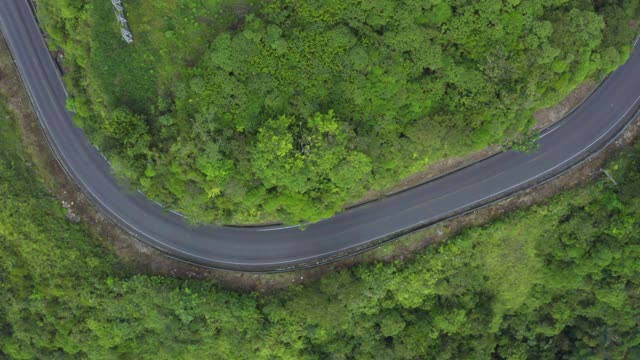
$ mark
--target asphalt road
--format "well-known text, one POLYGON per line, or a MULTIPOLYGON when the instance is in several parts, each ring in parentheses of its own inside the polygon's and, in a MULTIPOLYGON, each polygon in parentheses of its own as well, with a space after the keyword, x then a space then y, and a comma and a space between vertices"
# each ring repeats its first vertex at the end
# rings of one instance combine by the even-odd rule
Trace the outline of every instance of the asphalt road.
POLYGON ((540 150, 532 155, 512 152, 503 153, 431 182, 382 200, 341 213, 331 218, 309 226, 304 232, 296 228, 240 228, 205 226, 195 227, 184 222, 180 216, 166 211, 137 193, 123 189, 111 173, 109 165, 99 152, 90 144, 82 131, 74 125, 71 114, 65 108, 66 93, 55 66, 48 52, 26 0, 0 0, 0 28, 8 43, 47 136, 59 159, 88 197, 110 218, 142 241, 176 258, 206 266, 243 271, 274 271, 296 266, 308 266, 368 248, 383 241, 508 195, 556 175, 601 147, 623 128, 640 103, 640 52, 636 51, 628 63, 612 74, 592 96, 558 126, 543 134, 540 150))

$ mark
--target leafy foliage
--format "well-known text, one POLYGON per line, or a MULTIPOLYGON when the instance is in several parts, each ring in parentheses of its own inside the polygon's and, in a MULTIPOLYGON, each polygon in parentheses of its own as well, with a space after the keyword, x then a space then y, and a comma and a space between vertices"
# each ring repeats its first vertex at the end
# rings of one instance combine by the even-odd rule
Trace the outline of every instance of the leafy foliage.
POLYGON ((236 0, 128 1, 125 8, 136 40, 132 46, 122 42, 108 1, 40 1, 40 14, 55 44, 65 49, 77 121, 110 157, 117 173, 130 179, 149 196, 184 213, 194 222, 314 221, 335 213, 347 202, 353 202, 371 188, 382 189, 444 157, 461 155, 494 144, 509 142, 528 132, 536 110, 554 104, 582 81, 600 77, 617 67, 628 57, 640 8, 636 1, 537 0, 427 1, 357 1, 281 0, 256 3, 236 0), (321 136, 313 122, 320 117, 336 123, 337 127, 321 136))
MULTIPOLYGON (((463 359, 636 359, 640 354, 640 212, 640 146, 620 156, 608 167, 618 186, 606 179, 551 199, 547 204, 516 213, 481 228, 471 229, 441 245, 427 248, 412 261, 363 265, 326 276, 307 286, 297 286, 270 296, 237 293, 219 288, 208 282, 130 274, 106 251, 96 246, 81 226, 68 222, 60 205, 52 199, 30 169, 7 109, 0 104, 0 312, 0 359, 114 359, 186 359, 205 358, 234 359, 409 359, 424 358, 463 359)), ((336 132, 339 126, 333 118, 319 115, 310 120, 311 129, 303 129, 312 138, 336 132)), ((262 137, 282 132, 279 121, 265 127, 262 137)), ((282 156, 290 156, 288 140, 276 142, 282 156)))

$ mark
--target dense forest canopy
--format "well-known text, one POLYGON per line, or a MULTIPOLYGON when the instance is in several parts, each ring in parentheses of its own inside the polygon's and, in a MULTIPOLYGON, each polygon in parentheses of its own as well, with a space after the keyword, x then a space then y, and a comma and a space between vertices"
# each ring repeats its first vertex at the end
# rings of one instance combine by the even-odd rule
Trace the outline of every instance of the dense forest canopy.
POLYGON ((4 104, 0 104, 0 300, 0 359, 40 359, 372 359, 639 359, 640 351, 640 146, 618 157, 608 168, 617 185, 605 178, 594 184, 553 198, 547 204, 516 213, 483 228, 471 229, 443 244, 427 248, 410 261, 363 265, 327 276, 307 286, 295 286, 270 296, 238 293, 220 288, 209 282, 132 274, 91 240, 81 226, 67 221, 62 207, 49 194, 33 172, 4 104))
POLYGON ((444 157, 461 155, 519 136, 532 127, 534 111, 554 104, 585 79, 598 79, 620 65, 629 55, 640 11, 639 1, 537 0, 396 0, 290 0, 256 1, 220 0, 159 1, 130 0, 123 3, 135 41, 130 45, 122 40, 109 0, 55 0, 39 2, 39 13, 54 45, 64 48, 71 94, 70 105, 77 113, 76 120, 99 147, 108 154, 115 171, 153 198, 198 222, 314 221, 339 211, 345 203, 359 199, 367 190, 384 188, 444 157))

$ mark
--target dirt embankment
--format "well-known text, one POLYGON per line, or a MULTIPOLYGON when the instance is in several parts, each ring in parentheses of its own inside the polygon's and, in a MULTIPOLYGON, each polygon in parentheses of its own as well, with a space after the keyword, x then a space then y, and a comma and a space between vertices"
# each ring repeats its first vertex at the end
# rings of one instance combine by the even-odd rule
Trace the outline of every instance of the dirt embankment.
MULTIPOLYGON (((266 292, 317 279, 325 273, 350 267, 356 264, 377 261, 391 261, 411 258, 416 251, 426 246, 443 240, 468 227, 484 224, 513 210, 544 202, 546 198, 561 191, 587 182, 599 175, 599 170, 611 154, 621 147, 628 145, 640 132, 640 121, 636 121, 617 141, 595 158, 580 165, 561 176, 537 188, 516 195, 511 198, 398 239, 371 251, 312 269, 274 274, 253 274, 207 269, 170 258, 139 241, 115 225, 94 208, 57 162, 41 129, 5 44, 0 37, 0 95, 6 98, 12 111, 16 113, 25 147, 32 158, 35 169, 51 192, 70 213, 69 221, 81 221, 96 243, 113 250, 131 272, 212 280, 224 286, 241 290, 266 292)), ((464 158, 445 160, 422 173, 404 181, 394 189, 398 190, 424 181, 490 155, 490 149, 464 158)), ((547 126, 556 121, 578 104, 594 89, 594 84, 583 84, 558 106, 544 110, 537 114, 539 126, 547 126)))
POLYGON ((604 176, 602 170, 611 157, 624 148, 631 146, 640 136, 640 117, 638 117, 627 128, 622 135, 597 155, 581 163, 559 176, 537 187, 518 193, 511 197, 460 216, 444 221, 432 226, 386 243, 377 248, 364 253, 311 269, 291 273, 291 278, 297 283, 303 276, 305 281, 311 281, 319 279, 323 274, 348 268, 358 264, 376 262, 389 262, 412 259, 419 250, 452 237, 465 229, 490 223, 491 221, 520 209, 525 209, 534 205, 543 204, 552 196, 579 186, 583 186, 596 179, 604 176))
MULTIPOLYGON (((47 188, 60 202, 61 206, 67 209, 68 219, 74 222, 80 222, 87 232, 92 235, 92 239, 87 239, 111 250, 121 259, 124 267, 135 273, 141 273, 172 276, 188 278, 211 279, 223 285, 243 290, 256 289, 260 283, 258 277, 252 275, 205 269, 166 257, 160 252, 144 244, 114 224, 95 208, 69 177, 57 161, 40 126, 38 119, 32 109, 30 100, 4 41, 0 34, 0 96, 6 99, 10 109, 15 115, 25 149, 32 161, 30 164, 42 180, 47 188)), ((286 280, 278 280, 278 284, 284 284, 286 280)), ((264 287, 270 287, 269 283, 264 287)))
MULTIPOLYGON (((483 150, 461 157, 452 157, 444 159, 430 165, 425 169, 402 180, 391 188, 377 191, 370 191, 361 199, 348 207, 353 206, 375 200, 422 184, 440 176, 450 173, 487 158, 497 153, 501 150, 500 146, 492 146, 483 150)), ((537 111, 534 115, 536 120, 535 130, 540 130, 553 125, 574 109, 586 99, 594 90, 597 86, 597 83, 590 81, 586 81, 574 89, 562 102, 555 106, 537 111)))

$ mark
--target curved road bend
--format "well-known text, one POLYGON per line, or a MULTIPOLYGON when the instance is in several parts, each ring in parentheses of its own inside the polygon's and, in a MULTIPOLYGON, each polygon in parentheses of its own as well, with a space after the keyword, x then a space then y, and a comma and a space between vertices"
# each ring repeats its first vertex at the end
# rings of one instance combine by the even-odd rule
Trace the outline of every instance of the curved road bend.
POLYGON ((503 153, 441 178, 399 194, 339 214, 331 218, 309 226, 304 232, 294 228, 241 228, 187 225, 179 216, 165 211, 138 193, 124 191, 112 175, 108 164, 72 121, 72 115, 65 108, 65 90, 26 0, 0 0, 0 28, 8 43, 49 140, 62 164, 92 201, 113 220, 144 242, 174 257, 201 265, 225 269, 251 271, 274 271, 299 266, 309 266, 357 249, 362 249, 392 237, 421 227, 499 197, 504 197, 535 182, 545 180, 602 146, 623 127, 640 102, 640 52, 636 51, 628 63, 611 75, 594 94, 556 128, 544 134, 539 152, 530 155, 512 152, 503 153))

